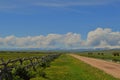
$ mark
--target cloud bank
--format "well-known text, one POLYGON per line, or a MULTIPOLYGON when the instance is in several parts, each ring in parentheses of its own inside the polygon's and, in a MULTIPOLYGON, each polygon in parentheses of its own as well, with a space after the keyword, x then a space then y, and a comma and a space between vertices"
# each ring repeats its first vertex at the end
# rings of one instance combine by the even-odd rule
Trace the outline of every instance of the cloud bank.
POLYGON ((74 33, 70 32, 66 34, 49 34, 46 36, 42 35, 38 36, 33 36, 21 37, 17 37, 13 35, 4 37, 5 38, 1 37, 0 38, 0 48, 40 48, 45 49, 47 48, 52 49, 56 48, 65 49, 71 49, 88 48, 120 48, 120 32, 114 32, 110 29, 108 28, 102 29, 104 28, 96 28, 98 29, 89 32, 87 36, 87 39, 86 40, 82 40, 81 38, 81 34, 74 33))

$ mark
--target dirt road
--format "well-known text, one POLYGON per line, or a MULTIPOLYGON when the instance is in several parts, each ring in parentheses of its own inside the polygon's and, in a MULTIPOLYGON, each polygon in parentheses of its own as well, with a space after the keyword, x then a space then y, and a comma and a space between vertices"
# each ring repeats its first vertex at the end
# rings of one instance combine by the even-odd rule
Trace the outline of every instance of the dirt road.
POLYGON ((90 58, 81 56, 74 54, 69 54, 72 56, 82 61, 83 61, 88 64, 101 70, 102 70, 107 73, 113 76, 113 77, 120 78, 120 64, 114 63, 115 62, 110 62, 98 59, 90 58))

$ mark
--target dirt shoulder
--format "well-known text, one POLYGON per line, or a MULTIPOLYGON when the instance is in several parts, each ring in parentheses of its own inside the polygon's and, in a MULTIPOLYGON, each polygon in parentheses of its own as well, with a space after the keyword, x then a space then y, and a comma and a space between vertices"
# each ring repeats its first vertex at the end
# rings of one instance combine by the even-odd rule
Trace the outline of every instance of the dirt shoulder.
POLYGON ((81 56, 74 54, 70 54, 71 56, 76 58, 92 66, 104 71, 105 72, 117 78, 120 78, 120 64, 114 63, 115 62, 110 62, 98 59, 90 58, 81 56))

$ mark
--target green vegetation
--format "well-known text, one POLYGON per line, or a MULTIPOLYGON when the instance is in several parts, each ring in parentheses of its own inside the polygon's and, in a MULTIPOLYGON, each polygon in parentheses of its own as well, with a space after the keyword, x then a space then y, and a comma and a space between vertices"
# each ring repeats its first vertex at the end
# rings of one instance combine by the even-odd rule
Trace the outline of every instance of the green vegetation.
POLYGON ((4 58, 2 59, 6 60, 20 58, 29 57, 38 56, 42 56, 47 54, 43 53, 40 52, 38 53, 32 52, 11 52, 7 51, 5 52, 0 52, 0 58, 4 58))
POLYGON ((120 63, 120 54, 120 50, 110 50, 106 51, 94 51, 86 52, 82 52, 78 55, 84 56, 96 58, 107 60, 111 60, 116 62, 119 61, 120 63), (117 56, 113 55, 116 53, 119 54, 118 56, 116 55, 117 56))
POLYGON ((90 65, 86 64, 85 63, 74 58, 68 55, 63 55, 58 58, 60 59, 56 59, 53 63, 52 61, 51 67, 50 67, 46 69, 47 77, 45 78, 39 77, 39 76, 35 78, 31 79, 32 80, 120 80, 120 79, 113 78, 113 77, 107 74, 102 71, 92 67, 90 65))
MULTIPOLYGON (((92 67, 89 65, 72 57, 67 54, 64 54, 62 55, 57 59, 51 63, 48 62, 50 61, 45 61, 45 65, 44 63, 40 64, 39 63, 36 67, 35 65, 36 71, 31 67, 30 69, 26 69, 22 66, 19 66, 15 69, 13 69, 11 74, 13 74, 16 76, 13 76, 14 80, 23 80, 23 79, 28 80, 26 79, 35 80, 120 80, 120 79, 117 79, 111 76, 96 68, 92 67), (22 77, 22 79, 20 78, 22 77)), ((10 59, 24 58, 36 56, 41 56, 49 54, 45 52, 38 52, 40 53, 36 52, 0 52, 0 58, 2 58, 6 60, 6 61, 10 59)), ((120 58, 120 56, 114 56, 112 53, 116 51, 95 51, 93 52, 86 52, 79 54, 79 55, 92 57, 104 59, 115 59, 119 60, 120 58), (91 54, 88 54, 89 53, 91 54), (102 53, 104 54, 101 54, 102 53)), ((7 76, 7 73, 3 74, 3 75, 7 76)))
POLYGON ((23 54, 21 51, 20 53, 19 52, 15 53, 1 53, 1 54, 6 56, 2 57, 3 59, 6 58, 6 59, 5 63, 4 60, 1 59, 0 70, 0 80, 31 80, 29 79, 35 77, 39 75, 39 77, 47 78, 46 77, 46 72, 44 70, 48 67, 50 67, 50 63, 60 56, 60 54, 54 54, 56 53, 52 54, 54 53, 50 54, 46 54, 46 56, 44 53, 45 56, 42 56, 43 54, 36 53, 32 53, 34 52, 27 54, 29 53, 25 53, 23 54), (15 55, 16 53, 16 56, 9 56, 11 55, 15 55), (26 64, 22 63, 24 62, 28 62, 26 64), (27 55, 26 54, 30 56, 26 56, 26 57, 23 55, 27 55), (12 60, 8 60, 10 59, 12 58, 12 60), (19 57, 19 58, 16 57, 20 56, 19 57), (15 59, 16 58, 18 59, 15 59))

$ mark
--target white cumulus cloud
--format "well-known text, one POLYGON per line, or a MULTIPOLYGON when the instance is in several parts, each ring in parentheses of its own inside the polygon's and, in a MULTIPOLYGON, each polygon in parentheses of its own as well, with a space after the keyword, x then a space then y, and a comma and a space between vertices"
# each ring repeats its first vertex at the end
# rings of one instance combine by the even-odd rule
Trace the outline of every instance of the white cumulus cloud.
POLYGON ((0 40, 0 47, 7 47, 16 48, 14 47, 23 48, 69 48, 76 47, 77 44, 80 44, 81 38, 80 39, 80 34, 72 33, 68 33, 66 34, 62 34, 64 35, 58 34, 48 34, 47 36, 43 36, 43 35, 31 37, 32 36, 22 37, 8 36, 4 38, 1 37, 0 40))
POLYGON ((120 32, 114 32, 109 28, 104 28, 106 29, 100 28, 96 28, 98 29, 89 32, 87 36, 87 39, 85 40, 81 39, 81 34, 74 33, 70 32, 65 34, 49 34, 45 36, 44 35, 34 36, 21 37, 17 37, 13 35, 4 37, 5 38, 1 37, 0 38, 0 47, 3 48, 45 48, 43 49, 48 48, 63 48, 70 49, 87 48, 120 48, 120 32))
POLYGON ((108 28, 103 29, 101 28, 97 28, 96 30, 92 31, 91 30, 88 34, 87 41, 87 45, 90 46, 97 47, 101 47, 104 48, 102 47, 116 48, 120 48, 120 43, 119 45, 120 37, 120 32, 112 32, 112 30, 108 28))

